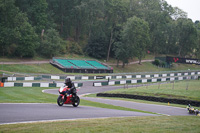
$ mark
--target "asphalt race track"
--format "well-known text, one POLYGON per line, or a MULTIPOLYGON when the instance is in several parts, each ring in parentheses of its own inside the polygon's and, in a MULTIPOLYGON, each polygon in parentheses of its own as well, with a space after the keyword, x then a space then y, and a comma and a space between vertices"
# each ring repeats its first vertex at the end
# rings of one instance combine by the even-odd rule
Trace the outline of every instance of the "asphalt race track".
POLYGON ((65 105, 61 107, 60 107, 56 104, 0 104, 0 124, 17 123, 31 122, 38 121, 45 121, 60 120, 81 119, 95 118, 116 117, 120 117, 141 116, 153 116, 152 114, 142 113, 129 111, 125 111, 109 109, 91 107, 83 106, 74 107, 69 105, 65 105))
MULTIPOLYGON (((157 116, 153 114, 150 114, 130 111, 126 111, 109 109, 92 107, 82 106, 74 107, 71 105, 65 105, 61 107, 59 107, 56 103, 54 104, 32 103, 24 103, 26 104, 20 103, 3 103, 1 104, 0 105, 0 125, 3 124, 21 123, 41 121, 53 121, 62 120, 81 119, 100 118, 115 117, 119 117, 142 116, 157 116)), ((175 107, 159 105, 141 103, 125 101, 117 100, 110 100, 101 98, 97 98, 81 97, 81 99, 84 99, 97 102, 109 104, 117 106, 119 106, 141 110, 158 113, 160 114, 167 115, 189 115, 186 109, 175 107)), ((78 93, 79 97, 85 94, 103 92, 109 90, 117 89, 119 88, 123 88, 123 86, 115 86, 93 87, 92 85, 93 81, 88 81, 90 82, 84 82, 84 86, 79 89, 78 93)), ((59 95, 58 93, 58 89, 49 89, 47 90, 43 90, 44 93, 47 93, 59 95)))

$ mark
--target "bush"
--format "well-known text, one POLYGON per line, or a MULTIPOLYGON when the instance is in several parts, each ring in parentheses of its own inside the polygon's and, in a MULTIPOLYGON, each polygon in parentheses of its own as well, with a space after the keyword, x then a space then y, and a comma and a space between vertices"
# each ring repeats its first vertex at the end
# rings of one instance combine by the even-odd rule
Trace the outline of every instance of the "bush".
POLYGON ((67 45, 66 48, 68 53, 78 54, 81 55, 79 54, 83 55, 83 52, 81 47, 77 42, 70 41, 66 43, 68 44, 67 45))
POLYGON ((160 65, 160 61, 156 59, 153 63, 154 65, 159 66, 160 65))
POLYGON ((162 62, 160 63, 162 67, 165 67, 166 65, 166 63, 164 62, 162 62))

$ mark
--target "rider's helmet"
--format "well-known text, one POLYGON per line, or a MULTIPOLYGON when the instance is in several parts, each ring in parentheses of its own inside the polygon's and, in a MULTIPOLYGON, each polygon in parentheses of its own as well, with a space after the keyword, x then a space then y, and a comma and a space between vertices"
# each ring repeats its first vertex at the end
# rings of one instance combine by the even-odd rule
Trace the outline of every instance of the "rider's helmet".
POLYGON ((65 78, 65 83, 66 85, 70 85, 71 83, 71 79, 69 78, 65 78))

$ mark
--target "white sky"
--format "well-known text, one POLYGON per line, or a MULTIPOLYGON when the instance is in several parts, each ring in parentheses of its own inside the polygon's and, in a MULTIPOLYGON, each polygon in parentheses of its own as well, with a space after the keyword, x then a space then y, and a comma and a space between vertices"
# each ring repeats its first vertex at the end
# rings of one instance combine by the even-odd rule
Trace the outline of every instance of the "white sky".
POLYGON ((183 10, 183 11, 187 12, 188 16, 189 19, 190 17, 193 21, 194 23, 196 20, 200 20, 200 0, 166 0, 168 4, 174 6, 172 7, 177 7, 183 10))

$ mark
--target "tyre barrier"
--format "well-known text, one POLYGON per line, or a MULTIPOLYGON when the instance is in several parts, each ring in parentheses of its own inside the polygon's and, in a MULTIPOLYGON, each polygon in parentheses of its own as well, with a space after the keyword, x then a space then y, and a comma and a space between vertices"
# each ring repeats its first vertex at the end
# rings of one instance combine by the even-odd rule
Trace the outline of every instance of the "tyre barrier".
MULTIPOLYGON (((64 84, 62 83, 19 83, 9 82, 5 82, 4 85, 4 87, 60 87, 64 84)), ((83 85, 83 83, 74 83, 75 87, 82 87, 83 85)))
POLYGON ((97 97, 110 97, 125 98, 131 99, 144 100, 158 102, 168 103, 169 101, 169 103, 178 104, 187 105, 189 104, 193 106, 198 106, 196 107, 200 106, 200 102, 198 101, 189 100, 175 99, 171 99, 158 97, 146 96, 137 95, 123 94, 115 94, 103 93, 99 93, 98 92, 97 97))

